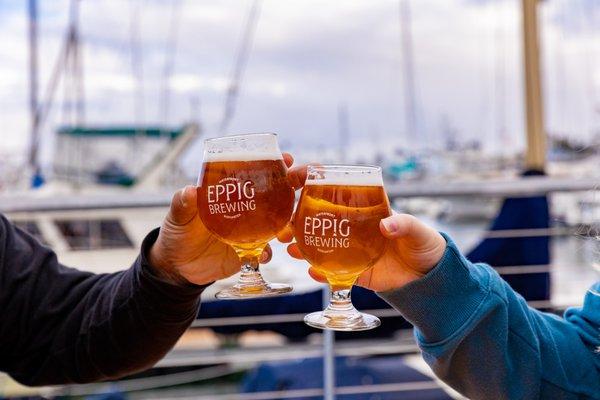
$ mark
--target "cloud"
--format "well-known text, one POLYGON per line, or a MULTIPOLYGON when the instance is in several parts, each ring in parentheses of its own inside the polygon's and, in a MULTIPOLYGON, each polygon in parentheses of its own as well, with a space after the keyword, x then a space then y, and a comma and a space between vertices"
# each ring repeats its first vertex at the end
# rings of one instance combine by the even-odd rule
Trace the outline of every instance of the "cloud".
MULTIPOLYGON (((264 0, 253 46, 239 93, 237 111, 230 128, 233 133, 260 130, 278 131, 287 148, 304 149, 337 145, 337 110, 340 103, 348 104, 352 140, 358 148, 372 141, 376 131, 380 141, 393 142, 389 150, 397 146, 417 146, 424 139, 404 131, 404 82, 398 1, 378 1, 264 0)), ((141 119, 147 124, 164 123, 160 108, 166 62, 172 45, 176 50, 168 85, 170 92, 169 124, 180 124, 190 117, 190 101, 197 97, 201 103, 200 115, 208 134, 214 135, 222 115, 224 100, 250 1, 145 0, 135 16, 137 0, 100 0, 81 3, 81 24, 88 123, 132 123, 141 119), (135 27, 139 28, 142 73, 133 70, 135 27), (176 41, 170 42, 169 28, 174 4, 180 4, 176 41)), ((517 149, 523 146, 523 108, 519 10, 517 0, 461 1, 411 0, 417 98, 422 132, 430 143, 442 144, 442 121, 448 118, 462 139, 482 138, 491 149, 499 149, 501 125, 505 125, 517 149)), ((591 28, 566 36, 559 16, 567 12, 565 0, 544 2, 542 15, 547 114, 550 131, 562 130, 574 135, 589 134, 595 122, 587 81, 598 81, 598 37, 591 28)), ((28 127, 27 102, 27 48, 24 6, 13 0, 0 10, 0 102, 0 123, 16 132, 10 143, 24 145, 28 127)), ((46 84, 60 48, 68 18, 68 1, 41 2, 41 81, 46 84)), ((63 120, 58 106, 44 133, 47 138, 63 120)))
POLYGON ((220 76, 206 77, 203 79, 197 75, 186 73, 180 73, 171 77, 169 81, 170 82, 170 86, 174 91, 181 92, 194 92, 204 90, 209 90, 218 93, 222 93, 227 89, 229 81, 225 75, 220 76))

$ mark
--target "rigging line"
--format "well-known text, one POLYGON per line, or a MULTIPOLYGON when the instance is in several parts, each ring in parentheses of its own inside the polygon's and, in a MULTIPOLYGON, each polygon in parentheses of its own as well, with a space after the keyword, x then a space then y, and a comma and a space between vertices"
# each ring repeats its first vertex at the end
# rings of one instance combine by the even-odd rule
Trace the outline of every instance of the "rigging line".
POLYGON ((71 63, 72 45, 71 38, 70 35, 68 40, 69 52, 64 62, 64 78, 62 88, 62 94, 61 115, 60 119, 61 121, 61 125, 66 126, 70 125, 69 121, 70 111, 70 104, 69 102, 71 90, 70 65, 71 63))
POLYGON ((493 52, 491 58, 487 49, 493 47, 488 45, 484 39, 488 37, 487 28, 480 36, 480 40, 474 42, 473 48, 474 54, 480 54, 481 56, 476 64, 475 79, 479 83, 478 117, 478 131, 482 133, 485 143, 490 143, 489 136, 493 129, 486 129, 487 124, 491 122, 492 128, 494 121, 489 116, 493 116, 490 111, 490 98, 493 97, 490 88, 488 72, 489 63, 493 63, 493 52))
POLYGON ((178 36, 181 16, 181 12, 182 4, 181 0, 172 0, 171 7, 171 17, 169 27, 168 38, 165 47, 165 60, 163 70, 162 92, 159 105, 159 109, 162 113, 163 125, 168 123, 170 107, 170 79, 173 72, 177 53, 178 36))
POLYGON ((504 2, 497 2, 498 12, 499 16, 496 21, 495 38, 496 44, 495 83, 494 81, 495 91, 496 121, 497 121, 496 130, 502 149, 509 145, 509 141, 507 135, 507 117, 506 106, 507 100, 506 96, 507 88, 506 58, 507 42, 506 34, 505 30, 507 25, 507 10, 504 2))
POLYGON ((28 0, 28 28, 29 50, 29 91, 29 103, 31 123, 29 158, 29 165, 35 171, 39 169, 38 151, 39 145, 39 92, 38 44, 38 5, 37 0, 28 0))
POLYGON ((77 125, 83 125, 85 121, 85 96, 83 70, 83 54, 81 46, 81 36, 79 28, 80 12, 80 0, 74 0, 77 4, 76 7, 74 35, 74 40, 75 44, 74 51, 74 69, 76 81, 75 83, 76 97, 77 98, 76 109, 77 125))
POLYGON ((63 91, 62 120, 63 125, 74 125, 78 120, 81 115, 77 115, 77 106, 76 102, 81 99, 76 98, 77 88, 79 84, 77 72, 78 56, 78 26, 79 0, 71 0, 70 5, 69 18, 67 38, 68 52, 65 57, 63 66, 65 77, 63 84, 63 91))
POLYGON ((345 163, 346 161, 347 152, 350 142, 349 112, 347 104, 344 102, 340 102, 338 105, 338 136, 339 144, 338 142, 339 160, 340 163, 345 163))
POLYGON ((427 137, 419 138, 419 127, 417 113, 417 108, 413 54, 413 42, 411 28, 411 13, 409 0, 399 0, 399 18, 401 29, 401 39, 404 79, 405 94, 404 98, 405 106, 405 120, 406 138, 410 140, 412 135, 415 135, 417 140, 420 139, 420 145, 427 143, 427 137))
POLYGON ((143 59, 141 39, 141 4, 142 0, 130 0, 130 33, 131 70, 133 78, 137 85, 134 95, 134 113, 136 120, 136 125, 140 126, 145 121, 144 94, 144 78, 143 59))
POLYGON ((60 50, 59 55, 54 66, 47 88, 45 91, 44 101, 38 106, 39 122, 39 129, 42 129, 46 119, 52 110, 54 102, 54 97, 57 90, 57 87, 61 80, 66 62, 70 52, 69 36, 68 31, 63 41, 63 44, 60 50))
POLYGON ((220 134, 224 134, 235 114, 236 108, 236 104, 243 77, 244 70, 246 68, 259 18, 260 18, 261 0, 254 0, 250 8, 246 22, 245 28, 241 40, 240 45, 237 51, 231 80, 226 95, 223 115, 219 129, 220 134))
POLYGON ((554 63, 556 70, 556 103, 555 110, 557 110, 556 115, 558 119, 557 124, 557 128, 558 136, 564 136, 567 132, 567 124, 564 113, 568 111, 568 97, 569 93, 567 89, 566 80, 566 58, 564 57, 565 29, 566 22, 564 0, 563 5, 558 9, 557 22, 558 30, 554 48, 555 58, 554 63))

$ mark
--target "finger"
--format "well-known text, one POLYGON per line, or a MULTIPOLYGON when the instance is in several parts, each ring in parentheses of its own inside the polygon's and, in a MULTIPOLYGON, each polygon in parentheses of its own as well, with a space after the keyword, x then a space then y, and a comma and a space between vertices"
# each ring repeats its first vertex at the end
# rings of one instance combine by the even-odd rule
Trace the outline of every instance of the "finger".
POLYGON ((307 174, 307 163, 299 166, 293 167, 288 170, 288 178, 290 183, 295 190, 299 189, 303 187, 306 180, 307 174))
POLYGON ((168 220, 175 225, 184 225, 191 221, 197 215, 197 205, 196 201, 197 197, 197 192, 196 187, 189 185, 174 194, 172 199, 169 212, 167 216, 168 220))
POLYGON ((304 260, 304 258, 297 245, 294 243, 295 244, 290 244, 287 248, 288 254, 292 257, 297 259, 304 260))
POLYGON ((327 283, 326 277, 322 274, 320 273, 312 267, 310 267, 308 271, 309 275, 315 280, 322 283, 327 283))
POLYGON ((372 268, 370 268, 359 276, 355 284, 362 287, 369 288, 370 286, 372 275, 372 268))
POLYGON ((430 242, 433 234, 434 235, 438 232, 423 223, 414 216, 407 214, 395 214, 380 221, 380 230, 384 236, 390 239, 397 239, 402 238, 410 241, 416 244, 422 244, 430 242))
POLYGON ((279 233, 278 231, 277 238, 278 240, 283 243, 288 243, 292 241, 294 237, 293 225, 290 221, 279 233))
POLYGON ((272 247, 271 249, 270 245, 267 245, 263 251, 260 258, 260 263, 265 264, 269 262, 272 258, 272 247))
POLYGON ((290 153, 284 152, 282 154, 284 162, 289 169, 292 165, 294 161, 294 160, 293 156, 290 153))

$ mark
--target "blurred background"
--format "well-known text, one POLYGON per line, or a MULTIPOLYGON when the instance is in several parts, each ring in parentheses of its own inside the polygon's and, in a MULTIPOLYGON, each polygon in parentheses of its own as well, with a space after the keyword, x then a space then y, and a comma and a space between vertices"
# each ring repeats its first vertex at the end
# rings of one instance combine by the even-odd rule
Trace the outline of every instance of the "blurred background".
MULTIPOLYGON (((597 279, 594 262, 600 258, 596 237, 600 214, 600 199, 595 190, 600 180, 600 0, 355 0, 342 2, 321 0, 2 0, 0 10, 0 212, 53 248, 63 263, 102 274, 129 267, 146 233, 160 223, 174 189, 196 182, 206 138, 236 133, 277 132, 281 149, 292 153, 298 162, 320 161, 382 165, 389 196, 396 209, 414 214, 452 235, 471 260, 489 262, 535 307, 558 313, 580 303, 586 288, 597 279)), ((293 283, 294 296, 239 302, 213 301, 215 291, 232 282, 218 283, 205 292, 199 318, 173 351, 153 370, 118 382, 37 389, 24 388, 0 374, 0 397, 155 399, 441 399, 462 398, 438 381, 419 357, 408 324, 370 291, 355 289, 355 304, 382 317, 383 327, 366 333, 326 335, 302 324, 302 315, 322 307, 322 287, 307 276, 307 264, 287 258, 284 247, 274 243, 275 258, 264 270, 267 279, 293 283)))

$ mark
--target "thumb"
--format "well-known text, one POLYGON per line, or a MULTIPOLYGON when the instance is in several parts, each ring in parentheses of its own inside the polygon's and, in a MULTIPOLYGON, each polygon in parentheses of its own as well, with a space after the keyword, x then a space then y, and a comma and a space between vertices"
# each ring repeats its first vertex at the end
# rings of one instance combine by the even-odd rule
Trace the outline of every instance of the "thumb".
POLYGON ((197 214, 197 192, 196 187, 189 185, 175 193, 172 199, 169 212, 167 218, 173 225, 185 225, 191 221, 197 214))
POLYGON ((380 223, 380 229, 383 235, 389 239, 399 239, 401 238, 417 245, 423 245, 431 242, 432 236, 435 237, 438 233, 432 228, 426 225, 412 215, 406 214, 400 214, 394 213, 392 216, 382 219, 380 223))

